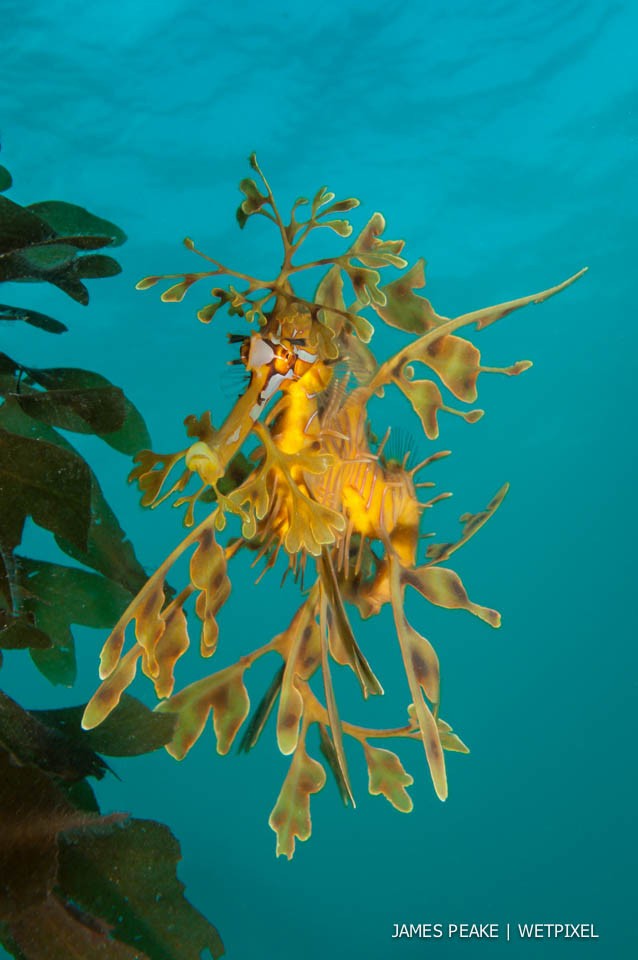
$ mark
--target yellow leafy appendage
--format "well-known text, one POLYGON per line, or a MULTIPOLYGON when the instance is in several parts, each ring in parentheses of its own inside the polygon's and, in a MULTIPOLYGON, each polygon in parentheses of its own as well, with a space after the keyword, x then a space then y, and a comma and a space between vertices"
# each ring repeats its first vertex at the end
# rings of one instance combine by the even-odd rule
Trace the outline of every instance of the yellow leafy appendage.
POLYGON ((443 399, 446 390, 461 404, 474 404, 481 373, 520 374, 532 364, 521 360, 506 368, 483 367, 478 348, 458 333, 472 324, 478 331, 518 308, 543 301, 573 283, 584 271, 545 291, 450 319, 436 314, 428 300, 416 293, 425 283, 423 260, 382 287, 380 269, 406 269, 402 241, 382 240, 385 222, 377 213, 343 254, 308 263, 296 263, 296 253, 312 229, 327 227, 343 238, 353 230, 340 216, 359 205, 354 198, 338 201, 323 187, 312 200, 298 199, 285 224, 254 155, 250 164, 260 178, 241 181, 240 227, 252 216, 265 216, 278 228, 285 258, 277 278, 265 281, 232 270, 184 243, 213 266, 205 272, 146 278, 137 285, 143 290, 166 278, 172 281, 161 300, 180 301, 192 285, 205 278, 226 277, 226 287, 212 287, 212 302, 197 311, 199 319, 207 324, 221 307, 253 325, 245 335, 230 334, 249 379, 248 386, 219 428, 212 426, 210 414, 185 419, 189 444, 176 454, 139 453, 131 477, 139 482, 143 505, 153 507, 173 496, 186 507, 185 520, 189 533, 140 591, 106 641, 100 660, 101 684, 83 714, 86 729, 98 725, 116 706, 140 665, 161 701, 157 709, 176 714, 176 729, 167 751, 180 760, 200 736, 211 713, 219 753, 227 753, 251 710, 244 676, 258 657, 275 653, 283 662, 245 729, 240 747, 249 751, 276 709, 276 740, 282 753, 293 758, 269 822, 277 834, 277 853, 292 857, 296 839, 305 840, 311 833, 310 799, 327 781, 323 766, 308 753, 309 730, 318 727, 321 751, 346 803, 354 803, 345 745, 354 739, 364 751, 371 793, 384 795, 397 809, 407 813, 413 806, 406 789, 413 781, 395 754, 370 740, 421 739, 437 796, 448 796, 444 752, 468 750, 440 715, 439 661, 432 644, 409 623, 404 612, 404 591, 411 586, 433 605, 470 612, 495 628, 501 624, 497 611, 471 601, 458 575, 444 564, 495 512, 508 490, 505 484, 482 512, 462 516, 463 530, 457 542, 431 544, 419 558, 421 515, 448 493, 420 503, 417 490, 434 484, 415 480, 420 471, 449 453, 439 450, 415 467, 385 453, 389 430, 380 442, 374 438, 368 416, 368 401, 395 386, 410 402, 428 440, 439 437, 439 415, 452 412, 473 424, 483 411, 451 406, 443 399), (201 656, 212 657, 218 644, 217 614, 231 590, 227 566, 239 550, 252 550, 264 574, 282 557, 306 594, 287 630, 231 665, 174 693, 174 667, 190 645, 185 605, 193 595, 201 656), (353 605, 364 618, 376 615, 386 603, 391 607, 411 698, 406 722, 392 729, 370 729, 341 719, 332 684, 334 665, 351 668, 365 697, 384 693, 355 636, 347 611, 353 605), (368 346, 374 330, 364 310, 410 336, 408 344, 380 364, 368 346), (174 597, 164 588, 175 560, 190 551, 190 582, 174 597), (294 292, 295 275, 308 269, 325 270, 312 301, 294 292), (210 504, 208 514, 195 526, 197 501, 210 504), (323 696, 319 697, 310 686, 314 675, 322 676, 323 696), (125 652, 126 631, 133 623, 135 640, 125 652), (232 533, 222 544, 217 535, 228 528, 232 533), (194 492, 185 493, 193 477, 199 482, 194 492), (345 300, 344 279, 351 290, 351 303, 345 300), (306 219, 297 219, 302 207, 309 207, 306 219))

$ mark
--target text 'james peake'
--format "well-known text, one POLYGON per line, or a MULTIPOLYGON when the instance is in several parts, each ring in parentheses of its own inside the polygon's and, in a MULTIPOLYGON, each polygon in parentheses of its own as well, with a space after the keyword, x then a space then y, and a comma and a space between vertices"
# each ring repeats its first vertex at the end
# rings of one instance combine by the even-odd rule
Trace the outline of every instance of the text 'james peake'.
POLYGON ((462 923, 409 923, 393 924, 392 939, 404 938, 437 939, 441 938, 454 939, 498 939, 503 937, 509 940, 515 937, 522 939, 586 939, 599 938, 593 923, 522 923, 516 924, 482 923, 478 924, 462 923))

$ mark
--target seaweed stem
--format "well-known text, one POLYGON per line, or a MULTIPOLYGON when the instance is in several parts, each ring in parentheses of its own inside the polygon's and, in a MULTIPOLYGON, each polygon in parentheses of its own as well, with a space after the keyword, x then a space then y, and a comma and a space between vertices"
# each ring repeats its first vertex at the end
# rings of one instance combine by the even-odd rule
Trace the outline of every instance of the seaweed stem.
POLYGON ((11 550, 8 551, 0 544, 0 554, 7 576, 12 615, 19 616, 21 611, 20 597, 16 580, 16 567, 15 558, 11 550))

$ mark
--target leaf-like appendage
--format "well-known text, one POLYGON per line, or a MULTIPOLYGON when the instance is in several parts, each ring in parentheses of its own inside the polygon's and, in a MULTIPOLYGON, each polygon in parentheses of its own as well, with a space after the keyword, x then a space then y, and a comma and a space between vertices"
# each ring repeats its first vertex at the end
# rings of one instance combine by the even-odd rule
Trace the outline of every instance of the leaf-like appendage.
POLYGON ((509 483, 505 483, 500 489, 484 510, 475 514, 465 513, 460 518, 460 522, 464 524, 461 537, 454 542, 435 544, 430 544, 426 551, 426 555, 433 565, 445 560, 468 541, 494 514, 503 501, 509 489, 509 483))
POLYGON ((405 813, 411 812, 414 803, 405 788, 414 782, 413 778, 404 769, 397 755, 389 750, 373 747, 364 742, 363 746, 368 767, 369 777, 369 791, 371 795, 383 795, 398 810, 405 813))
POLYGON ((126 627, 130 621, 121 619, 112 630, 104 644, 100 656, 100 662, 99 673, 100 679, 106 679, 118 665, 121 656, 125 641, 126 627))
POLYGON ((197 312, 197 316, 201 323, 207 324, 211 322, 215 314, 223 304, 221 300, 216 303, 208 304, 201 308, 197 312))
POLYGON ((356 198, 348 198, 343 200, 332 203, 320 215, 322 217, 330 213, 347 212, 359 206, 361 202, 356 198))
POLYGON ((213 724, 217 740, 217 753, 222 754, 228 753, 238 731, 249 712, 250 702, 243 680, 243 668, 239 663, 211 676, 195 682, 161 703, 157 710, 177 714, 177 722, 173 738, 165 747, 174 758, 181 760, 186 755, 203 731, 209 714, 213 710, 213 724))
POLYGON ((538 293, 478 310, 464 315, 465 323, 476 322, 476 329, 481 330, 512 312, 528 305, 541 303, 565 289, 576 281, 586 273, 588 268, 583 268, 575 274, 559 284, 538 293))
POLYGON ((342 764, 338 755, 336 747, 325 726, 322 724, 319 725, 320 741, 320 747, 322 754, 326 760, 329 768, 333 775, 342 800, 346 807, 352 802, 352 792, 349 784, 344 777, 342 764))
POLYGON ((343 515, 307 496, 297 478, 302 477, 304 472, 316 475, 324 473, 332 462, 328 454, 309 449, 290 455, 276 447, 263 427, 259 427, 258 432, 265 442, 266 456, 261 466, 251 479, 230 495, 229 501, 246 514, 242 529, 243 537, 250 541, 257 535, 259 523, 263 521, 260 535, 266 538, 273 534, 291 556, 303 551, 318 557, 324 546, 333 544, 346 527, 343 515))
POLYGON ((268 197, 262 194, 257 186, 256 182, 251 178, 244 178, 239 185, 240 190, 244 193, 246 198, 239 206, 236 214, 239 225, 243 228, 248 217, 260 211, 264 204, 269 203, 268 197))
POLYGON ((268 720, 280 692, 285 668, 283 664, 277 672, 254 712, 241 739, 238 748, 239 752, 249 752, 256 744, 268 720))
POLYGON ((298 745, 299 727, 303 712, 304 700, 296 685, 294 670, 285 670, 280 697, 280 703, 278 712, 276 729, 278 746, 282 754, 287 755, 292 754, 298 745))
POLYGON ((438 316, 427 299, 415 294, 413 290, 425 287, 424 261, 421 257, 409 270, 396 280, 381 288, 387 300, 383 305, 373 304, 375 311, 387 324, 410 333, 422 334, 433 328, 444 319, 438 316))
POLYGON ((321 764, 308 756, 302 740, 297 747, 289 770, 274 808, 269 819, 269 824, 277 835, 276 856, 284 855, 291 860, 295 850, 295 840, 305 841, 310 837, 312 827, 310 813, 310 795, 319 792, 326 783, 326 773, 321 764))
POLYGON ((341 592, 330 556, 326 552, 322 559, 323 571, 323 585, 327 592, 329 604, 328 619, 330 652, 337 663, 350 666, 359 681, 364 699, 371 695, 383 695, 383 689, 357 643, 345 609, 341 592))
POLYGON ((296 613, 287 630, 276 639, 276 647, 285 660, 285 666, 282 680, 276 732, 279 749, 285 756, 290 754, 297 748, 299 733, 299 726, 303 711, 304 700, 296 685, 295 678, 309 679, 321 659, 321 641, 319 627, 316 620, 317 604, 316 592, 313 592, 296 613))
MULTIPOLYGON (((129 474, 129 482, 137 481, 139 488, 142 493, 141 504, 145 506, 151 506, 159 502, 160 493, 171 471, 176 464, 185 457, 186 449, 173 454, 157 454, 149 450, 140 450, 133 459, 138 464, 129 474)), ((186 471, 162 499, 183 488, 190 477, 190 472, 186 471)))
MULTIPOLYGON (((347 363, 354 376, 359 383, 367 383, 378 369, 378 365, 373 353, 366 345, 367 341, 363 342, 360 334, 365 333, 358 324, 353 324, 356 335, 350 331, 344 330, 341 335, 341 356, 347 363)), ((374 331, 371 324, 369 324, 370 339, 374 331)))
POLYGON ((434 382, 427 380, 413 380, 406 376, 414 371, 407 363, 401 374, 393 376, 393 380, 409 401, 421 421, 425 433, 428 439, 437 439, 439 434, 437 415, 440 409, 458 416, 470 423, 476 423, 483 415, 483 411, 479 409, 467 411, 458 410, 450 407, 444 403, 439 389, 434 382))
POLYGON ((337 234, 342 237, 349 237, 352 233, 352 226, 349 221, 341 219, 328 221, 323 221, 316 226, 328 227, 334 231, 337 234))
POLYGON ((143 291, 150 288, 154 286, 162 279, 163 279, 161 275, 153 275, 143 278, 136 283, 135 289, 143 291))
POLYGON ((82 719, 82 726, 85 730, 89 730, 101 723, 117 706, 123 693, 134 680, 137 669, 137 662, 144 651, 136 644, 127 654, 120 659, 117 665, 102 682, 87 704, 82 719))
POLYGON ((165 600, 163 579, 159 579, 147 590, 141 603, 137 604, 135 608, 135 631, 136 639, 143 652, 143 671, 145 675, 152 679, 156 678, 160 672, 156 654, 156 647, 166 628, 166 624, 161 615, 165 600))
POLYGON ((223 755, 228 753, 239 729, 248 715, 250 708, 250 701, 240 672, 236 672, 223 687, 218 688, 211 700, 214 728, 217 740, 217 752, 223 755))
POLYGON ((434 704, 439 704, 439 670, 438 659, 431 645, 413 629, 406 619, 403 607, 403 587, 401 581, 401 569, 396 557, 390 556, 390 589, 393 614, 406 675, 412 696, 418 725, 428 764, 437 796, 442 800, 447 799, 447 781, 443 751, 435 719, 422 694, 422 688, 434 704))
POLYGON ((204 529, 197 539, 198 545, 191 559, 190 570, 192 584, 200 590, 196 603, 196 613, 202 622, 201 645, 201 656, 210 657, 216 649, 219 630, 216 619, 217 613, 230 594, 231 584, 226 572, 226 562, 223 549, 216 542, 213 529, 209 527, 204 529))
POLYGON ((458 736, 452 731, 452 727, 438 716, 437 718, 437 726, 439 733, 441 744, 445 750, 467 754, 470 752, 468 748, 458 736))
POLYGON ((480 351, 469 341, 457 336, 447 335, 436 340, 422 349, 416 349, 410 353, 410 362, 422 362, 435 372, 447 388, 459 399, 465 402, 474 402, 477 397, 476 384, 480 370, 480 351))
POLYGON ((460 578, 454 571, 436 566, 428 566, 417 569, 404 570, 402 574, 402 583, 411 585, 433 604, 449 609, 465 609, 494 627, 499 627, 501 620, 500 615, 496 610, 473 603, 469 598, 460 578))
POLYGON ((427 639, 417 632, 404 617, 402 627, 402 639, 409 658, 411 668, 418 683, 432 703, 437 704, 440 698, 440 671, 438 658, 434 649, 427 639))
POLYGON ((386 301, 385 294, 379 289, 380 276, 377 270, 361 267, 349 266, 345 267, 357 298, 361 306, 366 306, 370 304, 384 305, 386 301))
MULTIPOLYGON (((404 248, 404 241, 384 241, 379 239, 385 228, 385 219, 378 211, 371 218, 358 236, 348 252, 348 256, 355 257, 366 266, 373 267, 380 267, 391 265, 400 268, 407 266, 407 262, 399 255, 404 248)), ((378 303, 385 303, 385 297, 382 296, 378 303)))
POLYGON ((181 302, 189 289, 196 281, 200 277, 194 276, 185 279, 176 284, 173 285, 162 293, 160 299, 164 302, 181 302))
MULTIPOLYGON (((328 190, 327 186, 321 186, 313 198, 311 209, 311 215, 313 219, 321 207, 332 202, 335 198, 335 194, 328 190)), ((324 215, 327 211, 323 211, 324 215)))
MULTIPOLYGON (((451 726, 439 716, 436 717, 436 725, 438 732, 441 745, 444 750, 466 754, 469 754, 469 749, 457 735, 453 731, 451 726)), ((411 703, 408 707, 408 713, 411 725, 416 732, 419 728, 417 713, 414 704, 411 703)))
POLYGON ((176 606, 163 617, 165 621, 165 628, 158 640, 155 652, 159 668, 157 674, 153 679, 156 693, 159 698, 169 697, 173 693, 174 683, 174 668, 176 663, 189 647, 189 640, 186 617, 181 606, 176 606))
POLYGON ((214 442, 215 434, 215 430, 212 424, 210 411, 206 411, 199 417, 193 414, 189 415, 184 419, 187 435, 195 438, 212 446, 214 442))
POLYGON ((312 500, 297 488, 291 488, 293 495, 290 501, 288 516, 288 529, 284 539, 284 545, 287 552, 292 555, 305 551, 314 556, 319 556, 324 546, 335 543, 339 534, 345 530, 345 521, 342 515, 327 507, 312 500))
POLYGON ((343 733, 341 721, 331 676, 328 633, 328 605, 325 591, 322 588, 320 602, 321 663, 326 704, 336 764, 340 786, 344 788, 349 801, 356 806, 351 785, 343 739, 343 733))
POLYGON ((439 389, 432 381, 426 380, 411 381, 402 376, 395 381, 410 403, 421 422, 425 433, 428 439, 438 439, 439 431, 437 417, 438 412, 443 406, 443 400, 439 389))
MULTIPOLYGON (((132 650, 143 655, 143 671, 155 684, 157 689, 167 693, 172 688, 174 663, 189 645, 185 620, 180 609, 196 587, 202 589, 197 601, 198 612, 208 625, 208 630, 215 629, 214 618, 215 605, 219 602, 217 577, 221 555, 221 562, 225 577, 225 560, 212 535, 208 537, 206 532, 212 529, 218 515, 216 511, 194 531, 187 535, 146 583, 119 619, 105 643, 101 655, 100 676, 105 682, 122 667, 121 655, 128 625, 135 620, 137 642, 132 650), (196 541, 201 552, 195 560, 195 584, 189 586, 166 608, 165 583, 167 573, 177 559, 196 541), (169 633, 165 643, 161 642, 168 627, 169 633)), ((116 698, 106 696, 107 706, 102 718, 115 706, 122 690, 115 679, 116 698)), ((88 707, 82 724, 87 728, 101 721, 88 719, 93 716, 88 707)), ((110 688, 102 684, 99 692, 110 688)), ((132 681, 133 673, 125 685, 132 681)))
POLYGON ((344 325, 344 314, 346 310, 346 305, 343 296, 343 279, 340 267, 336 265, 326 272, 315 291, 315 302, 325 308, 318 311, 319 321, 335 333, 339 333, 344 325))

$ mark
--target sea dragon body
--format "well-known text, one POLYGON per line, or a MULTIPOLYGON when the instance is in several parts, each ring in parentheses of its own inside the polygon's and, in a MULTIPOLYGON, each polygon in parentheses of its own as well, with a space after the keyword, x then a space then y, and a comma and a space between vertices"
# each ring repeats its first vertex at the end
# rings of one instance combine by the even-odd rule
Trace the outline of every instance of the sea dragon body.
MULTIPOLYGON (((308 730, 317 725, 322 751, 346 802, 354 801, 343 737, 356 740, 365 752, 371 793, 382 793, 401 811, 412 809, 405 787, 412 781, 393 752, 370 744, 371 739, 405 738, 422 740, 437 796, 448 796, 444 751, 468 752, 440 715, 439 661, 432 645, 406 620, 404 593, 409 586, 435 605, 466 610, 496 628, 501 622, 497 611, 472 602, 456 572, 441 565, 491 518, 508 491, 505 484, 483 511, 462 516, 463 530, 458 541, 430 545, 420 559, 422 515, 448 493, 420 502, 417 473, 450 452, 440 450, 412 468, 408 458, 386 454, 387 434, 380 442, 373 436, 368 413, 369 400, 397 387, 410 402, 429 441, 438 438, 438 415, 444 410, 475 423, 483 411, 453 409, 444 402, 441 386, 464 404, 474 402, 479 374, 489 372, 516 376, 532 365, 525 360, 503 368, 482 366, 479 350, 457 332, 473 323, 479 330, 527 304, 541 302, 574 282, 584 271, 543 292, 450 319, 437 315, 428 301, 415 292, 425 284, 422 261, 384 287, 380 287, 380 267, 405 267, 401 242, 381 240, 384 219, 376 213, 344 255, 297 266, 292 260, 310 230, 326 225, 343 237, 351 230, 346 221, 321 219, 356 207, 358 200, 337 201, 322 188, 314 199, 308 221, 296 220, 297 200, 288 225, 283 223, 269 186, 253 157, 251 161, 266 192, 247 178, 240 186, 246 197, 237 213, 241 226, 249 216, 264 215, 278 226, 284 247, 284 263, 275 281, 256 280, 206 257, 216 268, 203 274, 181 274, 161 299, 180 300, 197 279, 222 275, 248 282, 246 289, 212 288, 217 302, 200 309, 198 317, 208 323, 220 305, 258 325, 249 335, 231 335, 249 383, 218 429, 207 414, 185 420, 191 444, 173 455, 141 451, 131 477, 141 486, 143 504, 153 507, 176 494, 175 506, 187 505, 185 522, 190 531, 129 605, 107 640, 101 655, 101 684, 85 710, 83 726, 95 727, 113 710, 141 664, 161 701, 157 709, 176 714, 176 727, 168 752, 181 759, 200 736, 212 711, 218 751, 226 754, 251 710, 244 677, 256 659, 274 652, 284 662, 247 726, 240 746, 247 751, 256 743, 277 703, 276 734, 280 750, 294 758, 269 822, 278 835, 278 852, 292 857, 296 840, 310 836, 309 796, 325 784, 325 768, 307 753, 308 730), (225 668, 174 693, 174 668, 190 644, 185 606, 194 594, 202 657, 212 657, 218 642, 218 613, 230 594, 229 563, 241 549, 251 550, 266 574, 282 557, 302 587, 312 571, 312 581, 287 630, 225 668), (331 662, 351 668, 365 697, 384 693, 358 643, 346 608, 353 605, 364 619, 375 615, 390 604, 411 697, 407 722, 387 730, 364 728, 341 719, 333 689, 331 662), (385 322, 412 336, 408 344, 379 365, 367 346, 373 329, 362 313, 371 309, 385 322), (300 270, 328 267, 312 301, 295 294, 293 281, 300 270), (191 549, 190 582, 174 596, 167 591, 167 578, 177 558, 191 549), (241 527, 223 546, 216 539, 229 521, 241 527), (213 505, 197 525, 193 511, 200 500, 213 505), (356 296, 350 307, 343 298, 344 273, 356 296), (135 643, 124 653, 126 629, 135 622, 135 643), (433 379, 414 379, 415 364, 426 366, 433 379), (323 703, 310 682, 318 673, 323 678, 323 703), (194 476, 201 482, 194 494, 183 494, 194 476), (184 470, 170 486, 168 477, 179 462, 184 470)), ((163 279, 156 275, 137 284, 144 289, 163 279)))

